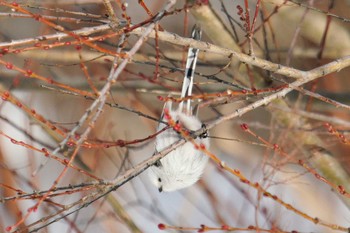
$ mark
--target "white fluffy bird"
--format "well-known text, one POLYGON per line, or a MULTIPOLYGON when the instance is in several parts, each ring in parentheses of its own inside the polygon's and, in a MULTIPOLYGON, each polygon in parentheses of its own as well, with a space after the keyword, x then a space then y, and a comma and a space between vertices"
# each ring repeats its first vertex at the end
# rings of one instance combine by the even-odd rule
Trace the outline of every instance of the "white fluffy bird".
MULTIPOLYGON (((186 143, 172 151, 150 168, 150 178, 153 184, 158 188, 159 192, 163 191, 168 192, 178 190, 190 186, 199 180, 208 161, 208 157, 199 150, 190 142, 186 142, 186 143)), ((161 119, 162 121, 166 121, 164 111, 166 108, 170 117, 176 122, 188 130, 193 131, 199 130, 202 126, 201 121, 192 113, 191 100, 187 100, 180 103, 177 109, 173 110, 171 102, 167 102, 164 107, 161 119)), ((198 50, 199 49, 189 48, 184 79, 182 89, 181 98, 191 96, 192 92, 194 71, 196 65, 198 50)), ((169 128, 156 137, 155 148, 156 152, 161 151, 181 139, 181 135, 173 129, 169 128)), ((197 145, 203 144, 207 149, 209 146, 209 139, 205 137, 198 137, 194 140, 197 145)), ((198 40, 201 38, 201 32, 200 28, 195 26, 192 31, 192 38, 198 40)), ((160 131, 167 125, 160 123, 157 130, 160 131)))

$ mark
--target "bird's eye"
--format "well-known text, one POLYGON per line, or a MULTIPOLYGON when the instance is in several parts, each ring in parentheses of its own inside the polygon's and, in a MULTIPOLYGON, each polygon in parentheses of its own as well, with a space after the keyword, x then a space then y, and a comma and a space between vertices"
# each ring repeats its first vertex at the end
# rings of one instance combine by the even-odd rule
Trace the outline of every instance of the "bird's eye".
POLYGON ((161 178, 158 178, 158 182, 161 182, 162 181, 161 178))
POLYGON ((157 167, 161 167, 162 165, 159 159, 158 161, 155 162, 157 163, 153 164, 157 167))

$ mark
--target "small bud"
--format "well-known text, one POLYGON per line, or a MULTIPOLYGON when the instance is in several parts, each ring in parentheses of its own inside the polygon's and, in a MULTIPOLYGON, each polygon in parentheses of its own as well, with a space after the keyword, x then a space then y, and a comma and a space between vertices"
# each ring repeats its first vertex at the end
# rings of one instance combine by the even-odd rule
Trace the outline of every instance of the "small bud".
POLYGON ((159 224, 158 225, 158 229, 163 230, 167 229, 166 228, 166 225, 161 223, 159 224))
POLYGON ((249 128, 247 124, 245 123, 241 124, 240 126, 242 130, 247 131, 249 128))

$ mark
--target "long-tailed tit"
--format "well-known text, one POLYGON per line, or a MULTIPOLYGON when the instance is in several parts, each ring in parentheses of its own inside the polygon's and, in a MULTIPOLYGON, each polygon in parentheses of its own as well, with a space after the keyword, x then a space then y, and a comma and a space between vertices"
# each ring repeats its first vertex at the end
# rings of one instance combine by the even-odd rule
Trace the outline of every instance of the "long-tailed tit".
MULTIPOLYGON (((150 168, 150 177, 153 184, 158 188, 159 192, 165 191, 166 192, 173 191, 187 187, 198 181, 208 161, 208 157, 199 150, 190 142, 187 142, 180 146, 158 161, 155 165, 150 168)), ((171 101, 165 104, 161 118, 162 121, 166 121, 164 110, 167 109, 167 113, 171 118, 173 120, 188 130, 193 131, 199 130, 202 126, 201 122, 195 114, 193 114, 190 99, 180 102, 177 109, 173 110, 171 101)), ((181 98, 191 96, 192 92, 194 71, 197 59, 198 49, 189 47, 185 73, 182 89, 181 98)), ((169 128, 156 137, 155 148, 156 152, 162 151, 162 150, 181 139, 181 135, 173 129, 169 128)), ((203 144, 207 149, 209 146, 209 139, 201 136, 193 140, 197 144, 203 144)), ((198 40, 201 38, 201 32, 200 28, 195 26, 192 31, 192 38, 198 40)), ((165 126, 164 124, 160 123, 158 127, 158 131, 162 130, 165 126)))

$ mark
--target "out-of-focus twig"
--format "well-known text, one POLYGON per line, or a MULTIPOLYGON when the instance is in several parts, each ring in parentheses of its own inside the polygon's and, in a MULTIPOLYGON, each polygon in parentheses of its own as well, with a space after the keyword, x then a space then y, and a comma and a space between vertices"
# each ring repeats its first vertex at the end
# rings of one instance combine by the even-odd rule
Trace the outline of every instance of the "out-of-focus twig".
MULTIPOLYGON (((311 155, 309 161, 312 166, 316 167, 323 176, 328 180, 333 183, 343 186, 346 192, 350 192, 350 182, 349 184, 350 179, 349 175, 346 173, 344 169, 331 152, 323 148, 318 146, 313 145, 315 146, 309 145, 308 150, 311 155)), ((350 202, 349 198, 346 198, 340 195, 340 197, 350 210, 350 202)))

